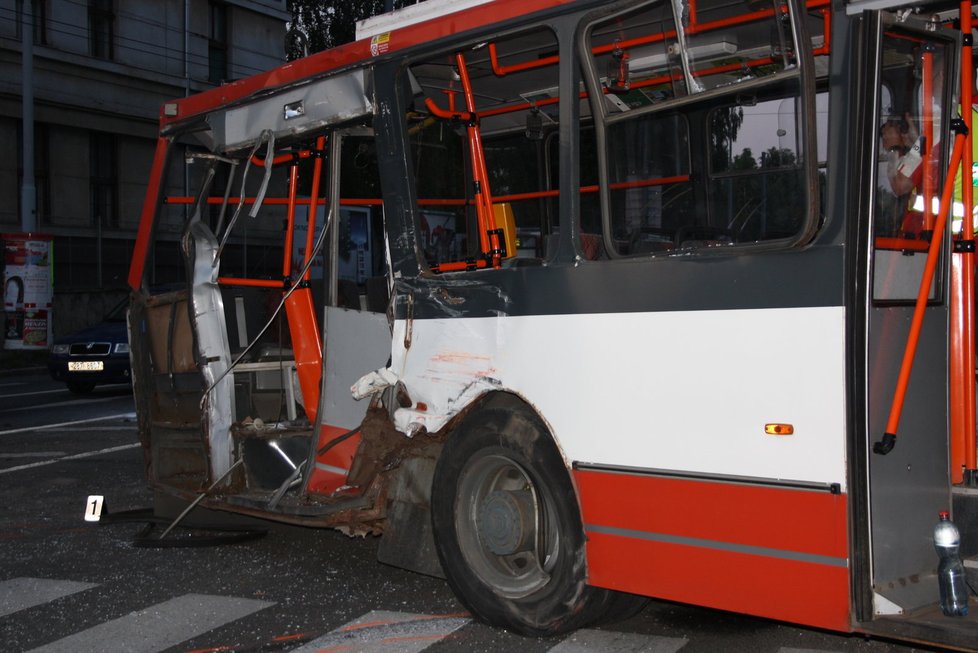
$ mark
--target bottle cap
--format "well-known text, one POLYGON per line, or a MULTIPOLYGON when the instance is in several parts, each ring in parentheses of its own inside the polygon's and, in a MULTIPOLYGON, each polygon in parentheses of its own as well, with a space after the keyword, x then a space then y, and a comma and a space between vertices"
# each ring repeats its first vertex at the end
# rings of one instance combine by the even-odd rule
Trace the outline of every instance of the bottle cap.
POLYGON ((947 511, 941 511, 940 513, 939 511, 939 516, 940 520, 944 521, 949 520, 949 512, 947 511))

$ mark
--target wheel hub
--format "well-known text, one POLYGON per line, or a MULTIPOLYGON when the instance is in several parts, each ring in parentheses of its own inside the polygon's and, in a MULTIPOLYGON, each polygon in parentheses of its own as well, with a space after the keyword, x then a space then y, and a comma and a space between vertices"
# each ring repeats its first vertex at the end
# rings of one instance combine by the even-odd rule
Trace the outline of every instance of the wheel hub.
POLYGON ((501 556, 507 556, 532 549, 535 535, 535 507, 532 493, 527 490, 496 490, 488 494, 478 507, 477 524, 479 537, 491 553, 501 556))

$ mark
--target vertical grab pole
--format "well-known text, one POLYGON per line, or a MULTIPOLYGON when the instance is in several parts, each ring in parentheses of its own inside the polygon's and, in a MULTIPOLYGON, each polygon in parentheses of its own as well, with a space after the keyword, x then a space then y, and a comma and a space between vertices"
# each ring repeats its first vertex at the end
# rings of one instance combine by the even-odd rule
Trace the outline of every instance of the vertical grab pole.
MULTIPOLYGON (((922 193, 924 201, 922 231, 927 232, 934 231, 934 222, 933 199, 935 195, 934 183, 936 162, 932 156, 934 144, 933 94, 934 90, 933 79, 933 64, 934 54, 930 43, 924 45, 924 50, 921 55, 922 65, 921 98, 922 102, 921 113, 922 119, 921 131, 922 141, 921 156, 923 160, 922 193)), ((952 166, 952 177, 954 168, 952 166)))
MULTIPOLYGON (((321 341, 322 335, 318 326, 318 322, 309 284, 309 272, 307 271, 302 283, 286 300, 285 307, 294 354, 296 370, 303 399, 303 405, 310 422, 316 423, 322 373, 323 350, 321 341)), ((316 157, 313 168, 312 190, 307 217, 307 233, 304 264, 311 258, 315 240, 314 236, 318 196, 322 170, 322 151, 325 140, 321 135, 317 140, 316 157)))
POLYGON ((960 90, 962 119, 969 130, 962 158, 961 175, 962 228, 959 237, 955 242, 955 253, 952 260, 951 299, 952 349, 951 353, 953 398, 958 402, 952 404, 952 439, 951 444, 952 482, 974 487, 978 484, 978 448, 976 441, 975 316, 975 264, 973 158, 973 113, 972 109, 974 81, 971 2, 967 0, 960 3, 960 28, 963 35, 961 54, 960 90))
POLYGON ((297 196, 298 176, 298 163, 294 161, 290 168, 287 210, 287 220, 283 253, 282 276, 287 280, 291 276, 292 266, 292 254, 294 234, 296 200, 297 196))
POLYGON ((964 122, 956 119, 952 124, 952 129, 956 134, 948 174, 944 184, 939 211, 931 237, 926 260, 898 378, 884 435, 873 446, 874 453, 884 455, 890 452, 895 445, 897 432, 918 342, 924 314, 943 240, 945 226, 954 190, 954 172, 960 164, 966 138, 964 122))
POLYGON ((481 253, 490 255, 492 266, 499 267, 501 243, 491 241, 490 235, 496 231, 495 218, 493 211, 491 193, 479 126, 476 120, 476 108, 471 84, 463 54, 457 53, 455 57, 466 105, 466 110, 473 118, 467 129, 473 172, 477 186, 476 208, 479 227, 481 253))
MULTIPOLYGON (((304 264, 308 262, 312 255, 315 243, 315 229, 320 187, 325 144, 325 136, 318 136, 314 154, 313 174, 307 224, 308 224, 306 239, 304 264)), ((306 272, 304 280, 309 281, 311 269, 306 272)))

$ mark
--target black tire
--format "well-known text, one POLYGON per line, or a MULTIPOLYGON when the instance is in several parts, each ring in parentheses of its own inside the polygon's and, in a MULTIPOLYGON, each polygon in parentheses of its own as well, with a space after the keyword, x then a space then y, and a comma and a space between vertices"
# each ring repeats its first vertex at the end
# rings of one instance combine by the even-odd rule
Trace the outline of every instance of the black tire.
POLYGON ((433 476, 431 507, 436 548, 450 587, 472 614, 485 623, 535 637, 559 634, 579 628, 605 615, 615 593, 587 586, 583 528, 576 495, 564 461, 542 422, 520 402, 508 398, 469 414, 464 425, 447 440, 433 476))
POLYGON ((72 382, 67 382, 67 387, 70 392, 81 395, 91 393, 94 389, 96 384, 92 382, 85 382, 76 381, 72 382))
POLYGON ((604 614, 602 618, 602 622, 617 622, 627 620, 641 613, 650 601, 648 597, 623 592, 609 591, 609 600, 604 614))

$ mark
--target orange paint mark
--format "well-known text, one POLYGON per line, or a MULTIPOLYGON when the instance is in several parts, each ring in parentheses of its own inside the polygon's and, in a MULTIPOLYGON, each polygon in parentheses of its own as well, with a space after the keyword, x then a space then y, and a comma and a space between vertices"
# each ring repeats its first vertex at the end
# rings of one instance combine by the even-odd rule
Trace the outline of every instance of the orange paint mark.
POLYGON ((365 622, 360 624, 352 624, 341 629, 337 632, 348 632, 368 628, 391 625, 397 623, 403 623, 405 622, 391 621, 382 621, 378 620, 378 621, 365 622))
POLYGON ((468 618, 472 615, 467 612, 454 613, 438 615, 417 615, 410 619, 394 620, 379 620, 357 624, 352 624, 336 632, 345 632, 367 628, 390 625, 411 623, 420 621, 433 620, 452 618, 468 618))
POLYGON ((422 641, 435 641, 443 639, 446 635, 437 634, 439 635, 413 636, 406 636, 386 638, 379 640, 379 643, 383 644, 403 642, 422 641))
POLYGON ((273 641, 289 641, 309 638, 313 635, 309 633, 298 633, 291 635, 285 635, 277 636, 272 638, 273 641))
POLYGON ((470 362, 471 361, 488 362, 491 358, 487 355, 473 354, 465 352, 443 352, 432 357, 432 361, 447 363, 461 364, 470 362))

